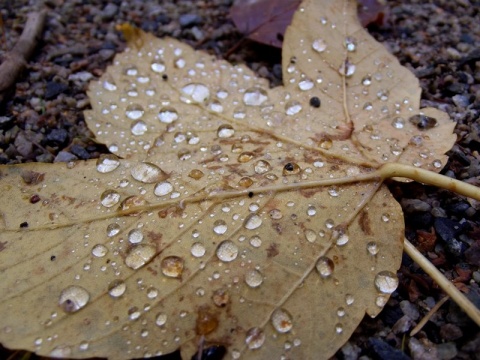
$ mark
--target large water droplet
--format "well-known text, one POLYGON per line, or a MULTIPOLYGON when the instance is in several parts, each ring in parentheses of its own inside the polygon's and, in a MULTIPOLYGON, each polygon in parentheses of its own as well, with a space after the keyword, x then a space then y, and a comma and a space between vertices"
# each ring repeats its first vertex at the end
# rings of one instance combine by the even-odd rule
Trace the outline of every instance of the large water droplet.
POLYGON ((238 252, 239 251, 237 246, 232 241, 228 240, 225 240, 220 243, 218 247, 217 246, 216 254, 218 258, 219 259, 224 262, 230 262, 236 259, 238 252))
POLYGON ((244 152, 239 155, 238 160, 241 163, 245 163, 251 160, 254 156, 254 154, 250 152, 244 152))
POLYGON ((155 246, 144 244, 140 244, 130 248, 126 256, 125 260, 125 264, 129 267, 135 270, 140 268, 146 264, 155 256, 156 250, 155 246))
POLYGON ((128 234, 128 241, 133 244, 135 244, 140 243, 143 239, 143 234, 140 230, 136 229, 132 229, 128 234))
POLYGON ((148 130, 148 126, 147 125, 144 121, 140 120, 139 120, 132 123, 130 129, 132 134, 136 136, 140 136, 145 134, 148 130))
POLYGON ((322 278, 327 278, 331 276, 334 270, 334 262, 329 258, 325 256, 321 256, 318 260, 316 264, 316 268, 318 272, 322 278))
POLYGON ((247 331, 245 341, 249 349, 257 349, 259 348, 264 344, 266 337, 264 333, 260 328, 255 327, 253 328, 252 328, 247 331))
POLYGON ((394 292, 398 286, 399 282, 397 275, 389 271, 380 271, 376 276, 374 282, 376 287, 379 292, 386 294, 390 294, 394 292))
POLYGON ((144 110, 142 106, 138 104, 131 104, 127 106, 126 111, 125 113, 128 118, 132 120, 136 120, 142 117, 144 113, 144 110))
POLYGON ((89 300, 90 296, 88 292, 83 288, 79 286, 70 286, 61 291, 58 304, 65 312, 70 313, 76 312, 86 306, 89 300))
POLYGON ((210 94, 208 87, 203 84, 197 83, 192 83, 183 87, 182 90, 183 94, 185 95, 191 100, 195 103, 202 103, 204 102, 209 98, 210 94))
POLYGON ((303 91, 311 90, 314 86, 314 84, 312 80, 310 79, 305 79, 301 81, 300 81, 298 85, 299 89, 303 91))
POLYGON ((344 61, 338 70, 338 72, 346 77, 350 77, 355 73, 356 67, 354 64, 350 63, 348 59, 344 61))
POLYGON ((120 297, 121 296, 125 293, 126 289, 126 285, 124 281, 122 280, 114 280, 109 284, 108 288, 108 292, 111 297, 116 298, 120 297))
POLYGON ((117 204, 120 200, 120 194, 117 192, 113 190, 105 190, 101 195, 100 199, 103 206, 108 208, 113 206, 117 204))
POLYGON ((107 247, 102 244, 96 244, 92 249, 92 255, 96 257, 104 257, 108 252, 108 251, 107 247))
POLYGON ((191 248, 191 254, 195 257, 203 257, 206 251, 205 247, 202 243, 198 242, 197 242, 193 244, 191 248))
POLYGON ((255 288, 261 285, 263 281, 263 275, 258 271, 253 269, 246 272, 245 277, 245 281, 248 286, 252 288, 255 288))
POLYGON ((259 228, 262 224, 262 220, 260 216, 254 213, 248 215, 245 220, 244 222, 244 226, 246 229, 253 230, 259 228))
POLYGON ((120 225, 116 223, 112 223, 107 226, 107 235, 108 237, 112 237, 116 235, 120 232, 120 225))
POLYGON ((228 138, 233 136, 235 132, 235 131, 232 126, 228 124, 224 124, 219 127, 217 131, 217 136, 220 138, 228 138))
POLYGON ((324 51, 325 51, 327 46, 325 41, 322 39, 317 39, 313 41, 312 46, 313 50, 314 50, 320 53, 324 51))
POLYGON ((167 182, 164 182, 157 184, 154 189, 154 194, 157 196, 163 196, 168 194, 172 192, 173 190, 173 186, 171 183, 167 182))
POLYGON ((162 274, 168 277, 175 278, 180 278, 182 275, 184 268, 184 263, 183 259, 177 256, 167 256, 162 260, 161 264, 161 268, 162 274))
POLYGON ((252 106, 258 106, 264 103, 268 98, 266 91, 261 88, 257 87, 253 87, 246 90, 243 97, 243 101, 245 105, 252 106))
POLYGON ((114 171, 120 165, 120 161, 119 160, 115 155, 111 154, 102 154, 98 159, 96 165, 97 171, 101 173, 108 173, 114 171))
POLYGON ((214 222, 213 232, 217 234, 218 235, 220 235, 224 234, 227 230, 227 226, 224 220, 218 220, 214 222))
POLYGON ((285 333, 289 332, 292 328, 293 327, 291 315, 285 310, 283 309, 276 309, 273 313, 271 317, 271 321, 273 326, 275 330, 281 333, 285 333))
POLYGON ((159 313, 156 318, 156 320, 155 322, 157 326, 164 326, 167 320, 167 315, 164 313, 159 313))
POLYGON ((262 242, 261 238, 257 235, 251 237, 249 241, 250 245, 256 248, 260 247, 262 243, 262 242))
POLYGON ((254 166, 254 171, 258 174, 262 174, 267 172, 271 170, 271 166, 267 161, 263 160, 260 160, 256 162, 254 166))
POLYGON ((163 62, 164 61, 159 60, 155 60, 151 63, 151 67, 152 71, 157 72, 155 73, 160 73, 164 72, 166 68, 163 62))
POLYGON ((285 105, 285 112, 286 114, 291 116, 299 113, 302 109, 302 105, 297 101, 292 100, 292 101, 287 102, 285 105))
POLYGON ((177 112, 174 108, 170 107, 164 107, 159 111, 158 116, 159 120, 163 123, 165 123, 169 124, 178 119, 178 117, 179 117, 177 112))
POLYGON ((141 162, 132 167, 131 172, 132 177, 136 180, 145 183, 152 183, 161 181, 166 179, 168 176, 164 171, 157 166, 151 163, 145 162, 141 162))

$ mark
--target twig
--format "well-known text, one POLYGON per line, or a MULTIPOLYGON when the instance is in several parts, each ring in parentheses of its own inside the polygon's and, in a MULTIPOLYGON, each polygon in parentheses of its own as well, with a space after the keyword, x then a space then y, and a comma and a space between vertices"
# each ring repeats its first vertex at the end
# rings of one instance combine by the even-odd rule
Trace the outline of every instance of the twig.
POLYGON ((449 298, 448 294, 435 304, 435 305, 421 320, 410 333, 410 336, 413 336, 417 334, 425 325, 430 319, 439 309, 449 298))
POLYGON ((404 239, 404 249, 407 254, 435 281, 442 289, 476 324, 480 326, 480 310, 464 295, 429 261, 406 239, 404 239))
POLYGON ((18 75, 25 67, 28 59, 32 54, 37 43, 37 40, 43 30, 46 14, 46 10, 29 13, 24 29, 18 41, 10 52, 5 55, 5 60, 0 66, 0 103, 2 103, 7 91, 15 82, 18 75))

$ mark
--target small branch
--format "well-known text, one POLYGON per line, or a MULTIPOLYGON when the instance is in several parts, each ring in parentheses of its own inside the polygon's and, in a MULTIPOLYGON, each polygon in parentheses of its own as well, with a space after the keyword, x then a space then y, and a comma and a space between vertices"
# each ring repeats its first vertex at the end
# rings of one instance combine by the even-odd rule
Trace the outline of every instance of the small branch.
POLYGON ((46 16, 46 10, 36 12, 33 12, 29 14, 23 31, 18 41, 10 52, 5 55, 5 60, 0 66, 0 103, 2 103, 7 91, 15 82, 18 75, 25 67, 28 59, 32 54, 43 29, 46 16))
POLYGON ((480 326, 480 310, 464 295, 427 259, 406 239, 404 239, 404 249, 407 254, 433 279, 452 300, 456 302, 459 307, 478 325, 480 326))
POLYGON ((413 336, 417 334, 425 325, 431 318, 440 308, 449 298, 448 294, 435 304, 435 305, 421 320, 414 329, 411 330, 410 335, 411 336, 413 336))

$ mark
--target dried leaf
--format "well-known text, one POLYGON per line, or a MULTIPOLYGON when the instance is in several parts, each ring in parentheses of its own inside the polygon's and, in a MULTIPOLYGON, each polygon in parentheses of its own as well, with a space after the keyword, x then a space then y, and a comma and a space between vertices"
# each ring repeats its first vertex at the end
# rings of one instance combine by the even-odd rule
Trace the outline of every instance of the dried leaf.
POLYGON ((298 10, 285 38, 283 53, 284 86, 272 89, 244 66, 232 66, 171 39, 160 39, 140 32, 98 82, 91 83, 89 95, 94 109, 86 112, 86 120, 97 136, 113 153, 95 161, 2 167, 0 188, 9 207, 2 209, 0 309, 2 324, 0 339, 7 347, 30 349, 40 354, 76 358, 98 356, 122 359, 168 353, 180 348, 185 359, 209 345, 224 345, 233 358, 318 358, 331 356, 349 337, 365 313, 376 316, 397 286, 396 270, 400 266, 404 228, 401 209, 378 177, 365 178, 384 163, 396 161, 438 171, 453 140, 453 125, 442 112, 432 109, 419 110, 420 89, 414 76, 363 30, 356 18, 355 2, 307 1, 298 10), (43 174, 34 181, 25 181, 25 174, 43 174))

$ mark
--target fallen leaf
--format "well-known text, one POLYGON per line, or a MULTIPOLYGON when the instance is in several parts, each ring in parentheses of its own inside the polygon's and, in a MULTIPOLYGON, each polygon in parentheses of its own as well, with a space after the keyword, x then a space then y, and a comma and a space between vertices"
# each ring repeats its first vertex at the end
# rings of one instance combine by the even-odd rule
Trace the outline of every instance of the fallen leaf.
POLYGON ((417 79, 363 29, 357 20, 355 2, 305 1, 296 13, 285 38, 283 53, 283 87, 269 89, 268 83, 243 66, 233 66, 172 39, 158 39, 142 32, 133 32, 129 48, 117 56, 100 80, 90 85, 91 110, 84 113, 89 126, 114 155, 105 155, 97 160, 57 164, 32 164, 1 168, 0 185, 4 203, 11 204, 1 211, 0 293, 1 341, 7 347, 28 349, 47 356, 84 358, 96 356, 123 359, 169 353, 179 348, 184 359, 211 345, 225 346, 232 358, 329 358, 350 336, 365 314, 376 316, 397 286, 404 231, 402 211, 374 171, 387 162, 397 162, 438 171, 446 161, 445 153, 454 142, 453 124, 443 112, 431 108, 419 110, 420 90, 417 79))

